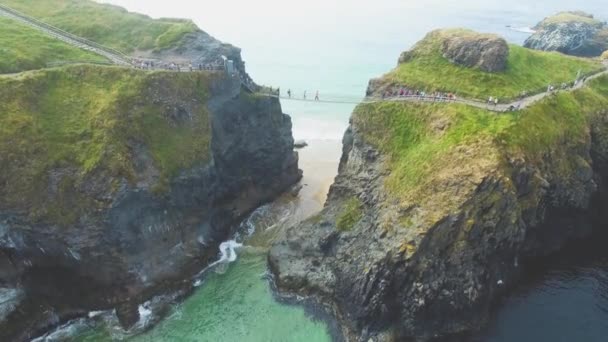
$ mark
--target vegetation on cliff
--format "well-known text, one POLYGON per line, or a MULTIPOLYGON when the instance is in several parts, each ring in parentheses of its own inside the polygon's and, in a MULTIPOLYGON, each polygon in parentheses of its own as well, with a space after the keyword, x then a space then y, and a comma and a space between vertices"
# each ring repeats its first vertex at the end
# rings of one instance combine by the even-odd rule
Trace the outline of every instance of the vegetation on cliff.
POLYGON ((543 29, 549 26, 557 24, 568 23, 584 23, 590 25, 599 27, 603 26, 603 23, 596 19, 595 19, 593 15, 580 11, 567 11, 563 12, 560 12, 552 16, 543 19, 540 23, 535 26, 535 29, 543 29))
POLYGON ((473 31, 457 29, 455 30, 440 30, 431 32, 411 50, 407 53, 407 58, 383 78, 384 83, 406 86, 430 92, 436 91, 453 92, 462 97, 475 98, 484 100, 491 96, 501 99, 518 97, 523 91, 532 92, 544 90, 550 84, 558 85, 564 82, 570 82, 574 81, 579 70, 584 74, 598 70, 602 68, 601 64, 596 61, 566 56, 558 53, 535 51, 514 45, 509 45, 509 53, 504 72, 486 72, 476 68, 471 68, 454 64, 444 57, 442 47, 445 41, 454 38, 465 39, 469 36, 478 36, 473 31))
POLYGON ((62 63, 74 61, 82 62, 103 63, 110 63, 107 59, 94 53, 77 48, 47 35, 9 18, 0 17, 0 54, 3 56, 0 59, 0 73, 14 73, 26 70, 38 69, 46 67, 50 63, 62 63))
POLYGON ((206 104, 208 93, 207 88, 212 75, 201 73, 142 72, 125 68, 93 66, 74 66, 23 73, 16 77, 0 77, 0 185, 0 208, 29 208, 32 218, 46 218, 61 223, 72 222, 93 206, 100 205, 97 189, 87 194, 83 189, 87 179, 108 180, 115 191, 121 178, 135 183, 147 178, 134 160, 150 159, 155 174, 147 180, 154 189, 165 189, 169 179, 181 170, 206 161, 210 154, 210 125, 206 104))
POLYGON ((524 42, 524 46, 533 49, 547 51, 559 51, 569 55, 591 57, 599 56, 602 52, 608 48, 608 25, 604 22, 595 19, 593 15, 578 11, 571 12, 562 12, 544 19, 533 28, 537 31, 524 42))
POLYGON ((2 3, 12 8, 69 32, 96 42, 128 53, 138 50, 161 50, 177 46, 184 35, 198 31, 198 27, 192 21, 179 19, 153 19, 145 15, 129 12, 122 8, 107 4, 102 4, 89 0, 3 0, 2 3))
POLYGON ((341 212, 337 219, 336 226, 338 230, 343 231, 347 231, 351 230, 358 221, 362 218, 363 214, 362 209, 362 205, 358 198, 354 197, 345 202, 341 212))
MULTIPOLYGON (((387 155, 390 161, 387 167, 390 171, 386 185, 387 190, 406 207, 412 204, 434 204, 428 207, 451 209, 455 205, 460 205, 467 196, 466 191, 459 192, 458 181, 473 184, 480 181, 494 171, 500 171, 508 159, 521 158, 530 161, 539 160, 559 145, 580 143, 586 137, 591 117, 608 107, 608 76, 591 81, 589 86, 573 92, 561 92, 522 111, 498 115, 489 111, 459 104, 381 103, 359 105, 353 116, 353 124, 371 144, 387 155)), ((567 171, 569 162, 576 162, 565 158, 562 165, 567 171)))

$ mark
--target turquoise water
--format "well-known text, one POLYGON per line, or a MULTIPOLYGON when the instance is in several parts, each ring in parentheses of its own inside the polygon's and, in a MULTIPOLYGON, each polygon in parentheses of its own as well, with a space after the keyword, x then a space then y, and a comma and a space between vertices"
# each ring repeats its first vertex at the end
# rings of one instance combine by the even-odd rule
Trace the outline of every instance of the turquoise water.
MULTIPOLYGON (((506 27, 530 27, 544 17, 556 11, 578 9, 589 11, 608 20, 608 8, 603 0, 592 0, 575 3, 563 0, 527 0, 497 1, 465 0, 454 2, 439 0, 377 0, 372 2, 357 0, 311 0, 304 2, 286 2, 277 0, 196 2, 188 0, 173 0, 169 2, 134 0, 107 0, 156 17, 189 17, 214 36, 242 48, 248 71, 258 83, 291 90, 299 98, 305 90, 311 97, 318 90, 322 97, 353 99, 362 98, 369 78, 379 76, 394 67, 399 55, 432 29, 444 27, 468 27, 476 30, 501 34, 513 43, 522 43, 528 34, 506 27)), ((255 222, 257 233, 244 243, 255 246, 238 251, 239 257, 236 263, 226 265, 223 273, 211 273, 194 295, 172 308, 169 316, 148 332, 133 336, 119 330, 115 321, 110 318, 64 328, 55 340, 104 341, 121 339, 136 341, 260 341, 300 341, 313 342, 330 340, 327 325, 306 315, 302 308, 280 304, 273 299, 266 278, 265 251, 269 241, 282 226, 292 224, 320 210, 328 187, 336 173, 341 139, 354 105, 304 103, 295 101, 283 101, 283 110, 293 116, 295 138, 313 141, 311 147, 302 151, 302 167, 305 172, 304 187, 299 198, 276 203, 255 222)), ((578 328, 590 330, 588 336, 600 336, 599 341, 605 336, 606 329, 592 324, 585 318, 592 301, 586 300, 556 306, 576 313, 566 317, 574 322, 570 325, 561 325, 562 316, 542 316, 542 310, 534 309, 556 298, 543 299, 542 292, 533 292, 514 308, 509 305, 498 317, 508 323, 498 324, 480 341, 556 341, 557 335, 546 333, 558 325, 564 327, 558 334, 571 342, 576 339, 578 328), (545 317, 539 326, 545 329, 533 330, 529 322, 545 317)), ((586 293, 585 299, 598 294, 587 282, 574 279, 568 283, 573 293, 586 293)), ((600 317, 593 322, 608 322, 608 312, 592 311, 600 317)))
MULTIPOLYGON (((144 334, 125 339, 134 342, 155 341, 171 341, 194 342, 211 341, 308 342, 331 342, 325 323, 308 318, 303 308, 279 304, 274 301, 265 277, 266 267, 266 260, 264 251, 242 252, 238 261, 230 265, 224 274, 211 273, 197 292, 181 305, 175 307, 170 315, 152 330, 144 334)), ((111 341, 115 333, 113 326, 104 326, 77 338, 84 342, 111 341)))

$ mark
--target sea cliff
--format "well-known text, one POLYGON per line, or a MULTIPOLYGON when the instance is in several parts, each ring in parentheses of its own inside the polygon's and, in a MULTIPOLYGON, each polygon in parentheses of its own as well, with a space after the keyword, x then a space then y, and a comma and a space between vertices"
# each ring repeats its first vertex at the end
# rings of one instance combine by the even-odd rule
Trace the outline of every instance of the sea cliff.
MULTIPOLYGON (((580 89, 555 93, 524 110, 501 114, 464 104, 405 101, 387 101, 360 105, 355 110, 343 141, 343 152, 339 172, 322 213, 297 226, 287 229, 270 250, 269 261, 280 293, 285 296, 308 296, 322 305, 340 320, 347 341, 458 341, 483 328, 495 303, 516 286, 523 266, 528 260, 557 251, 569 241, 592 234, 596 223, 605 218, 608 144, 608 78, 604 76, 593 80, 580 89)), ((445 48, 454 45, 444 40, 487 39, 483 36, 453 31, 434 32, 401 57, 397 69, 370 83, 368 94, 379 95, 396 87, 406 87, 479 96, 517 94, 516 79, 526 74, 530 85, 547 78, 576 77, 576 71, 550 71, 551 67, 529 70, 536 64, 542 65, 552 60, 565 66, 580 63, 593 70, 595 63, 556 54, 546 54, 511 46, 504 71, 491 72, 475 63, 464 65, 444 54, 445 48), (458 75, 458 86, 449 75, 458 75)), ((482 49, 497 51, 492 44, 465 43, 461 46, 480 46, 479 56, 495 55, 482 49)))
POLYGON ((0 288, 13 289, 16 300, 4 311, 0 325, 0 340, 23 340, 68 317, 84 315, 91 310, 115 309, 123 326, 128 327, 138 320, 137 307, 152 296, 182 283, 217 258, 219 244, 230 237, 233 228, 243 216, 287 189, 300 178, 293 142, 290 117, 284 114, 277 99, 248 93, 242 89, 240 80, 221 73, 207 72, 180 73, 140 71, 116 67, 74 66, 26 73, 0 79, 0 288))

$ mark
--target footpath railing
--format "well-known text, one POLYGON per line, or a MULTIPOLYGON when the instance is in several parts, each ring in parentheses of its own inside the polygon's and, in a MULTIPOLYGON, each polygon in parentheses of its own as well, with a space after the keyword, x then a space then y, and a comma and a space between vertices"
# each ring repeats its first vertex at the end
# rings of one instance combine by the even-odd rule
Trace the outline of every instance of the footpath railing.
POLYGON ((71 40, 74 42, 87 46, 91 48, 102 55, 108 58, 117 64, 130 65, 130 57, 118 50, 114 49, 75 35, 53 26, 35 18, 29 16, 2 4, 0 4, 0 12, 4 12, 11 16, 21 20, 21 21, 37 27, 42 30, 63 38, 71 40))

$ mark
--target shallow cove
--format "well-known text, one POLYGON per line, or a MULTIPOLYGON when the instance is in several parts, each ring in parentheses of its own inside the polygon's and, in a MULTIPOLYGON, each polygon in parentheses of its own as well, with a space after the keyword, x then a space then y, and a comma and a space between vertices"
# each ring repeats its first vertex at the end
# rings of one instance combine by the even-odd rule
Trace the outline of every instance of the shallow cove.
MULTIPOLYGON (((106 318, 76 322, 59 329, 43 340, 54 341, 70 340, 81 341, 111 341, 116 340, 139 341, 268 341, 319 342, 332 341, 332 335, 327 323, 310 315, 304 307, 282 304, 275 300, 267 276, 266 254, 269 243, 282 227, 295 223, 318 212, 322 207, 328 190, 337 172, 337 165, 341 151, 341 142, 333 140, 321 141, 309 141, 309 147, 300 151, 300 164, 306 173, 301 183, 302 188, 297 196, 287 194, 273 203, 259 209, 244 221, 238 234, 242 237, 244 246, 235 250, 239 257, 232 263, 219 265, 208 273, 196 291, 184 301, 171 307, 166 317, 155 326, 142 333, 123 332, 109 314, 106 318)), ((143 308, 144 319, 147 314, 143 308)))

